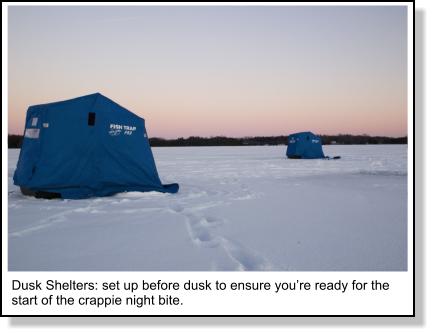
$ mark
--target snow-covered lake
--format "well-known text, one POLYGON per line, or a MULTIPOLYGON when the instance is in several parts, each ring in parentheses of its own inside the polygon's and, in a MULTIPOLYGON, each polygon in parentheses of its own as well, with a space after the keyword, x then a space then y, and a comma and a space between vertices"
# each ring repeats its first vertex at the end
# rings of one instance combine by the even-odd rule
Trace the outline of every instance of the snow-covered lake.
POLYGON ((178 182, 180 186, 179 194, 141 193, 123 193, 112 197, 81 200, 46 200, 23 196, 11 180, 20 150, 9 149, 9 240, 9 270, 67 270, 150 271, 267 270, 314 271, 407 270, 407 145, 362 145, 344 146, 334 145, 323 147, 326 155, 342 155, 342 160, 289 160, 285 158, 285 146, 157 148, 153 150, 160 177, 164 183, 178 182))

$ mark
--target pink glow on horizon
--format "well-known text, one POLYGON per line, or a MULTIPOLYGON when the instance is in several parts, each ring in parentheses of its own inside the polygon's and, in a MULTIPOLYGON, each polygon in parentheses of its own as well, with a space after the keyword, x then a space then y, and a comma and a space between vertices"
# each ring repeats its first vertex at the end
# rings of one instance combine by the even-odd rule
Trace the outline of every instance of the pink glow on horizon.
POLYGON ((68 99, 83 95, 100 92, 145 119, 149 137, 172 138, 194 136, 271 136, 309 130, 318 134, 364 134, 400 137, 407 135, 407 12, 404 6, 277 6, 249 7, 126 7, 41 7, 13 6, 9 8, 8 131, 12 134, 23 134, 27 106, 68 99))
MULTIPOLYGON (((142 101, 136 97, 130 98, 127 93, 113 92, 104 94, 144 118, 149 136, 154 137, 172 138, 194 136, 229 136, 233 137, 285 135, 295 132, 309 130, 321 134, 339 134, 343 133, 391 136, 405 136, 407 132, 407 117, 403 99, 391 99, 380 101, 372 101, 368 100, 358 101, 354 98, 354 103, 347 101, 324 101, 320 99, 286 98, 276 98, 272 100, 257 97, 249 99, 251 104, 244 98, 231 99, 227 101, 216 101, 209 96, 204 99, 191 96, 169 100, 155 96, 148 99, 143 97, 142 101)), ((86 94, 90 92, 81 92, 72 96, 62 95, 39 99, 35 96, 9 96, 9 133, 22 134, 26 110, 29 105, 56 101, 86 94)))

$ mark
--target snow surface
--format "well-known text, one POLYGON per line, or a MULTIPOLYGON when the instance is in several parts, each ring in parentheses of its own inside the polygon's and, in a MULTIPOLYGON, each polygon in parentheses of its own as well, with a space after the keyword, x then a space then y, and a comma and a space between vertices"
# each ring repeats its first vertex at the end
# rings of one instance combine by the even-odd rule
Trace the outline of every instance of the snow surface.
POLYGON ((164 183, 178 182, 181 186, 178 194, 145 193, 131 192, 110 197, 81 200, 46 200, 23 196, 12 180, 20 150, 9 149, 9 245, 9 271, 45 270, 171 271, 246 270, 332 271, 407 270, 407 145, 361 145, 345 146, 333 145, 324 147, 325 155, 342 155, 342 160, 287 160, 283 146, 153 148, 160 177, 164 183))

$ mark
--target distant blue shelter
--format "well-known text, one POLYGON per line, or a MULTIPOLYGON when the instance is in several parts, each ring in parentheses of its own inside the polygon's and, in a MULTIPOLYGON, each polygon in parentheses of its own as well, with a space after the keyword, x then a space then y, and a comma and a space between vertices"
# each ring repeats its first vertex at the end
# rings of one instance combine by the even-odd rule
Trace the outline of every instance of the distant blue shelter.
POLYGON ((286 154, 288 158, 295 159, 308 159, 325 158, 322 147, 321 139, 317 136, 310 132, 300 132, 288 136, 288 145, 286 154))
POLYGON ((77 199, 95 196, 107 196, 124 191, 154 191, 174 193, 179 189, 178 184, 161 185, 145 128, 145 120, 102 95, 97 93, 64 101, 32 106, 27 111, 24 136, 19 158, 14 176, 14 184, 19 186, 24 194, 45 198, 60 198, 77 199))

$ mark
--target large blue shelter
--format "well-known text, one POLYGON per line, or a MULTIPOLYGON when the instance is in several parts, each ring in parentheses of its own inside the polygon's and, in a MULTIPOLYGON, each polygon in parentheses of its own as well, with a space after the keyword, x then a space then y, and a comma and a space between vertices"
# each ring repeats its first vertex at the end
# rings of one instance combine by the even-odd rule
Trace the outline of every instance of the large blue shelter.
POLYGON ((14 178, 14 184, 20 186, 23 193, 37 197, 78 199, 96 196, 108 196, 119 192, 132 191, 156 191, 174 193, 178 192, 178 184, 161 185, 147 136, 144 120, 101 94, 97 93, 64 101, 30 106, 27 112, 23 142, 14 178))
POLYGON ((317 136, 310 132, 300 132, 288 136, 288 145, 286 154, 288 158, 297 159, 306 159, 325 158, 322 148, 321 139, 317 136))

